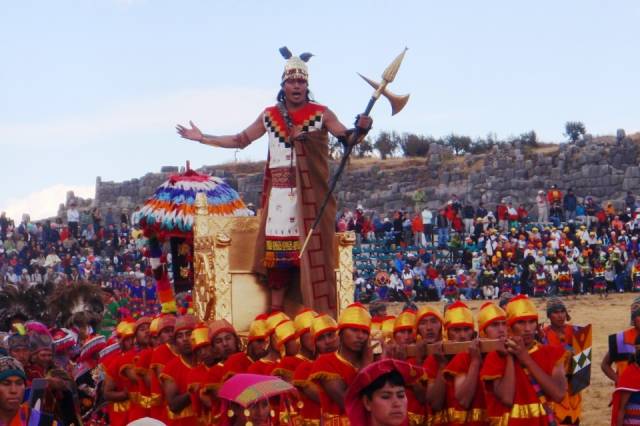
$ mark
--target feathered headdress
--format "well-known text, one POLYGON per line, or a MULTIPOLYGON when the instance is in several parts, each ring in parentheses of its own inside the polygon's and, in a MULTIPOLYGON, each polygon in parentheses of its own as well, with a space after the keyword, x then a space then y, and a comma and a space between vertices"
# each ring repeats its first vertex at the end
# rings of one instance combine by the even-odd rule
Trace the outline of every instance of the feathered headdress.
POLYGON ((53 292, 47 300, 49 316, 55 323, 61 326, 71 328, 78 322, 88 325, 96 329, 102 318, 104 310, 103 293, 98 285, 87 282, 79 282, 57 286, 53 292))
POLYGON ((42 286, 35 286, 27 287, 19 285, 6 284, 0 291, 0 327, 6 331, 10 330, 12 320, 19 319, 23 321, 31 320, 44 321, 46 311, 45 294, 42 286))
POLYGON ((282 82, 285 82, 286 80, 291 78, 296 79, 303 79, 308 82, 308 69, 306 64, 313 54, 306 52, 294 57, 291 52, 285 45, 278 50, 286 61, 282 77, 282 82))

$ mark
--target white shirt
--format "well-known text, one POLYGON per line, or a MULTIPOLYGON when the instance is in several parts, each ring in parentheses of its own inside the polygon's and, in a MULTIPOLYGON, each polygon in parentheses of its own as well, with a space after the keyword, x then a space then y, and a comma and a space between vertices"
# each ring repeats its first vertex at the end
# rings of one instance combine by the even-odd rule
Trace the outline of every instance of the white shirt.
POLYGON ((80 215, 78 210, 74 208, 71 208, 67 210, 67 221, 70 222, 79 222, 80 216, 80 215))
POLYGON ((432 222, 433 215, 430 210, 426 209, 425 209, 421 212, 423 224, 426 225, 431 224, 432 222))

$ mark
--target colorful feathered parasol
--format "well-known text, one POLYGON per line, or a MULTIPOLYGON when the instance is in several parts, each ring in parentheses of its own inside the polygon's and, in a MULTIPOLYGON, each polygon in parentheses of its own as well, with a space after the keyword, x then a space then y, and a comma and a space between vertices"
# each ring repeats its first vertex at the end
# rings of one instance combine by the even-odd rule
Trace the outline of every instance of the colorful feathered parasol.
POLYGON ((135 215, 134 220, 144 230, 147 235, 155 235, 161 240, 170 237, 179 237, 191 239, 196 209, 195 202, 197 193, 205 193, 207 197, 209 215, 228 216, 249 216, 253 213, 247 208, 237 192, 220 178, 202 174, 190 169, 187 162, 187 169, 184 173, 173 175, 166 181, 158 187, 153 196, 146 201, 139 212, 135 215))
POLYGON ((193 268, 192 253, 194 220, 196 211, 195 200, 198 193, 206 193, 208 214, 215 216, 250 216, 254 213, 247 208, 237 192, 220 178, 198 173, 190 168, 189 162, 186 163, 186 172, 173 175, 157 188, 153 196, 148 199, 133 218, 134 224, 138 225, 149 239, 149 248, 152 267, 156 273, 158 297, 163 312, 175 312, 177 309, 175 297, 176 292, 188 291, 193 285, 193 268), (173 286, 170 281, 165 268, 159 268, 162 256, 161 242, 170 240, 172 258, 173 286))

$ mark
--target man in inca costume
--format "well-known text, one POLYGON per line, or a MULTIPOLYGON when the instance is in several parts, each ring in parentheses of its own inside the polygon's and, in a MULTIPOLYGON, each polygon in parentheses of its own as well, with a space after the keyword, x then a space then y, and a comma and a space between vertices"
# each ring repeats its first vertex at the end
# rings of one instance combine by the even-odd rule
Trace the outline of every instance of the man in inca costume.
POLYGON ((271 311, 282 310, 285 292, 288 286, 299 278, 304 305, 313 307, 316 311, 336 314, 336 291, 333 243, 335 210, 335 200, 331 198, 303 256, 299 259, 300 249, 328 190, 329 166, 328 132, 346 144, 355 144, 361 140, 371 126, 371 118, 362 114, 356 119, 357 133, 347 129, 327 107, 311 101, 309 96, 307 60, 313 55, 306 53, 294 57, 286 47, 279 49, 286 61, 276 105, 266 108, 253 124, 237 135, 215 136, 204 134, 190 121, 190 128, 177 125, 177 131, 182 137, 215 147, 232 148, 244 148, 267 132, 269 151, 264 180, 261 222, 254 265, 255 272, 265 277, 271 293, 271 311))

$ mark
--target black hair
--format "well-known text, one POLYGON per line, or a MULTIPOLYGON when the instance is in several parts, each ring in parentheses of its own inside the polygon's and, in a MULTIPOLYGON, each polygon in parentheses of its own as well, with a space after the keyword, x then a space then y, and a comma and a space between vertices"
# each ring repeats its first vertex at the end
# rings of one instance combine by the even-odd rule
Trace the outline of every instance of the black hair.
POLYGON ((371 401, 374 392, 382 388, 387 384, 394 386, 405 386, 405 382, 401 374, 398 371, 394 370, 390 372, 380 376, 360 391, 360 396, 365 396, 371 401))

